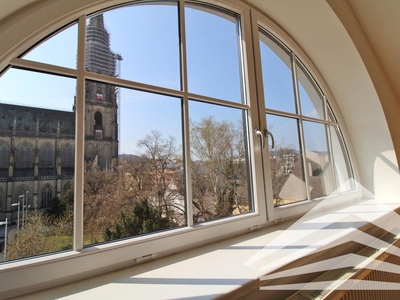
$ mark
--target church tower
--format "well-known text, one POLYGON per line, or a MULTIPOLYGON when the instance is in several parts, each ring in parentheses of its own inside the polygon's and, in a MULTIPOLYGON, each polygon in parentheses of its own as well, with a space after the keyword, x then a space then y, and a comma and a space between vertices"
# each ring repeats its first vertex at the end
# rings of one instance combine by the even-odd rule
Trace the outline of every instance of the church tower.
MULTIPOLYGON (((111 168, 113 164, 113 160, 118 158, 118 88, 112 85, 90 81, 87 81, 85 86, 86 90, 85 94, 86 110, 85 137, 85 157, 87 161, 96 161, 99 167, 106 169, 111 168)), ((87 26, 86 43, 86 70, 90 72, 112 76, 118 76, 117 71, 117 60, 122 60, 121 56, 112 52, 110 48, 110 36, 104 25, 104 19, 102 13, 90 19, 87 26)))

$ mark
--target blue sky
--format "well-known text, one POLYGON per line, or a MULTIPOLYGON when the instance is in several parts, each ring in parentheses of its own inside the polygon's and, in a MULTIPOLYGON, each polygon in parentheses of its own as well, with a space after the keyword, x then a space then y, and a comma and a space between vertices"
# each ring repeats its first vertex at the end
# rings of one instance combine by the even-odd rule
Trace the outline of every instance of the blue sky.
MULTIPOLYGON (((122 78, 179 90, 180 86, 179 38, 177 5, 170 5, 138 5, 115 9, 104 13, 105 25, 110 35, 112 52, 122 54, 121 71, 122 78)), ((241 103, 242 97, 237 28, 231 17, 223 18, 192 7, 186 7, 186 17, 188 82, 190 92, 241 103)), ((181 99, 125 89, 121 89, 120 153, 138 153, 137 141, 153 130, 159 130, 165 137, 174 136, 178 145, 182 145, 181 114, 181 99)), ((0 80, 0 101, 10 103, 71 111, 75 95, 76 83, 74 79, 16 70, 10 70, 0 80)), ((294 112, 293 88, 290 79, 290 69, 267 47, 260 42, 263 62, 264 82, 267 107, 294 112)), ((48 63, 70 68, 76 68, 77 25, 73 25, 45 42, 26 55, 26 59, 48 63)), ((202 118, 212 115, 218 120, 224 120, 235 123, 237 119, 241 119, 241 111, 232 114, 231 109, 194 102, 189 103, 190 118, 197 122, 202 118)), ((312 114, 314 109, 311 100, 307 102, 307 94, 303 88, 304 106, 303 110, 312 114)), ((285 136, 286 143, 296 143, 292 132, 285 136)), ((273 130, 278 130, 283 125, 275 124, 273 130)))

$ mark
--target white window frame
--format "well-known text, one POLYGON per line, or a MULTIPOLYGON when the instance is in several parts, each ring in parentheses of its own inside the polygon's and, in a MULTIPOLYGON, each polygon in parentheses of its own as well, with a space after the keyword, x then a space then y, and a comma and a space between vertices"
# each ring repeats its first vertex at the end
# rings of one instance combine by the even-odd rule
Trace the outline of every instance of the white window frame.
MULTIPOLYGON (((6 32, 0 33, 0 37, 12 37, 15 45, 4 55, 0 58, 0 70, 9 65, 25 69, 30 69, 77 78, 76 128, 75 145, 75 207, 74 240, 73 251, 48 255, 0 265, 0 272, 9 279, 0 283, 0 290, 11 291, 21 289, 26 292, 34 291, 36 286, 47 287, 90 276, 135 264, 146 258, 163 256, 200 245, 243 233, 256 228, 273 225, 273 221, 282 218, 291 218, 310 210, 317 202, 311 201, 274 209, 270 190, 271 186, 264 187, 265 178, 270 178, 268 160, 262 158, 268 156, 268 147, 261 149, 259 140, 254 133, 254 128, 259 128, 263 121, 257 107, 257 99, 260 99, 260 69, 258 43, 258 25, 268 29, 285 42, 307 66, 322 88, 329 99, 342 130, 356 178, 357 174, 351 149, 343 123, 327 86, 318 72, 301 48, 272 21, 266 17, 239 0, 209 1, 201 1, 226 8, 241 15, 241 26, 245 49, 243 49, 244 79, 246 96, 251 102, 249 109, 250 148, 253 152, 251 163, 255 212, 194 225, 189 221, 188 227, 85 248, 83 246, 83 215, 84 131, 85 80, 99 80, 105 83, 111 83, 123 87, 151 90, 151 86, 117 78, 111 78, 98 74, 86 72, 84 66, 86 15, 114 5, 122 5, 126 1, 116 0, 104 2, 99 0, 84 0, 71 4, 66 8, 58 6, 59 2, 43 3, 26 11, 23 18, 18 20, 6 32), (78 19, 78 66, 77 70, 25 60, 18 58, 27 49, 56 30, 78 19), (12 31, 16 32, 28 24, 34 24, 28 34, 23 30, 13 36, 12 31), (15 279, 21 277, 28 278, 24 283, 15 279)), ((157 87, 156 91, 169 95, 181 97, 181 92, 177 95, 175 91, 157 87)), ((358 190, 343 197, 344 201, 359 197, 358 190)), ((183 102, 184 118, 188 118, 187 100, 183 102)), ((184 13, 183 4, 185 0, 179 0, 181 13, 184 13)), ((189 139, 188 127, 184 130, 185 140, 189 139)), ((182 36, 185 37, 184 24, 180 22, 182 36)), ((185 156, 189 156, 189 147, 185 144, 185 156)), ((187 88, 187 78, 183 78, 182 84, 187 88)), ((189 93, 184 92, 184 99, 190 99, 189 93)), ((186 60, 184 48, 182 54, 184 63, 186 60)), ((185 184, 190 187, 190 177, 185 184)), ((185 71, 186 65, 182 64, 181 68, 185 71)), ((190 165, 185 165, 186 169, 190 170, 190 165)), ((182 45, 186 45, 183 37, 182 45)), ((191 216, 189 208, 187 214, 191 216)))
MULTIPOLYGON (((320 88, 325 98, 325 113, 328 114, 328 102, 337 120, 337 123, 326 120, 316 120, 318 123, 328 125, 339 125, 346 148, 350 166, 352 170, 354 190, 335 194, 329 197, 324 197, 316 199, 311 199, 291 204, 275 207, 273 201, 270 161, 269 159, 263 159, 263 166, 266 179, 265 184, 267 203, 267 213, 269 221, 281 221, 305 214, 313 208, 323 199, 330 206, 339 205, 355 199, 361 198, 362 194, 361 187, 357 184, 358 175, 356 167, 354 163, 354 156, 349 141, 346 139, 347 133, 342 119, 335 104, 333 96, 330 91, 323 78, 304 52, 301 48, 289 35, 270 19, 256 10, 251 10, 253 37, 253 45, 256 70, 257 90, 260 124, 261 129, 266 128, 267 124, 264 106, 264 96, 261 65, 261 56, 259 46, 259 27, 269 32, 285 45, 291 51, 294 68, 293 69, 296 73, 296 58, 302 63, 320 88)), ((269 147, 264 148, 262 156, 266 158, 270 158, 269 147)), ((312 118, 308 118, 298 114, 296 120, 312 120, 312 118)), ((300 127, 301 142, 304 149, 304 138, 301 126, 300 127)), ((304 167, 306 185, 307 187, 307 171, 304 167)), ((295 79, 297 82, 297 76, 295 72, 295 79)), ((298 93, 297 86, 295 93, 298 93)), ((284 116, 285 112, 280 115, 284 116)), ((315 213, 318 210, 314 209, 315 213)))

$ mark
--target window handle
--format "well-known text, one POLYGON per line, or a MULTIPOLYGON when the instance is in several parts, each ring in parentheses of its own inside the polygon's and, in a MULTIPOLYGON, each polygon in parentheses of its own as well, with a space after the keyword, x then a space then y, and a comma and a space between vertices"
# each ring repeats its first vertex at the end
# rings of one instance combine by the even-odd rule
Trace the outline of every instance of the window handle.
POLYGON ((256 127, 255 132, 256 135, 261 137, 262 147, 263 150, 265 147, 265 141, 263 133, 257 128, 256 127))
POLYGON ((267 129, 264 129, 264 136, 268 138, 268 136, 271 137, 271 148, 274 149, 275 147, 275 143, 273 134, 267 129))

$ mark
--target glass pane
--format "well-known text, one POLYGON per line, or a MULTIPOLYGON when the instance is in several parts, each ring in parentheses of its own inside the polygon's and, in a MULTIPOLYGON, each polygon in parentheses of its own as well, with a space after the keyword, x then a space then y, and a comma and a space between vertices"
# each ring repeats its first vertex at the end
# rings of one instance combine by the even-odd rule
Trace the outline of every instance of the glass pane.
POLYGON ((272 150, 270 144, 270 161, 274 200, 274 206, 279 206, 305 200, 307 197, 302 161, 302 157, 300 149, 298 123, 295 119, 271 115, 267 115, 268 130, 273 133, 275 140, 275 148, 272 150))
POLYGON ((69 68, 76 69, 77 47, 77 25, 75 24, 57 33, 34 48, 25 55, 22 58, 34 61, 50 64, 56 65, 69 68))
POLYGON ((294 92, 292 74, 291 59, 288 53, 285 51, 269 37, 260 30, 260 45, 262 69, 263 83, 265 107, 271 109, 293 113, 296 113, 294 92))
POLYGON ((238 27, 238 18, 220 11, 212 10, 199 6, 191 5, 186 7, 185 13, 186 31, 187 53, 188 83, 190 92, 221 99, 237 102, 242 102, 240 62, 238 27))
POLYGON ((334 183, 332 166, 327 141, 326 126, 323 124, 305 121, 303 122, 306 151, 306 165, 308 169, 310 195, 312 199, 329 195, 335 190, 334 183))
POLYGON ((189 105, 191 153, 192 165, 191 175, 192 179, 192 193, 193 219, 195 223, 236 215, 252 211, 252 203, 249 195, 250 191, 248 170, 249 166, 247 151, 247 137, 243 110, 191 101, 189 105))
POLYGON ((0 104, 0 152, 2 156, 0 160, 0 195, 2 208, 0 214, 1 230, 7 237, 7 248, 4 247, 4 238, 1 242, 2 256, 1 261, 19 259, 64 250, 72 249, 74 192, 73 188, 74 166, 75 126, 74 98, 77 82, 73 79, 40 73, 11 69, 0 78, 1 99, 0 104), (7 220, 7 232, 5 226, 7 220))
POLYGON ((354 189, 354 184, 351 170, 345 146, 338 128, 334 126, 330 126, 330 131, 332 142, 332 152, 333 150, 334 163, 337 186, 337 192, 342 192, 349 191, 354 189))
MULTIPOLYGON (((99 99, 86 98, 85 155, 86 164, 84 194, 84 244, 87 245, 150 233, 186 225, 184 191, 183 183, 182 116, 180 99, 101 84, 103 90, 108 90, 107 97, 99 99)), ((98 88, 99 83, 88 82, 87 86, 94 90, 98 88)))
POLYGON ((299 90, 300 100, 302 115, 304 116, 322 119, 325 119, 325 111, 324 106, 323 99, 320 93, 319 93, 309 77, 307 73, 300 64, 297 64, 297 70, 299 90))
POLYGON ((175 89, 180 89, 179 33, 177 9, 176 3, 168 3, 164 5, 160 4, 133 5, 111 10, 88 19, 87 30, 86 48, 87 54, 86 67, 89 71, 144 83, 175 89))

